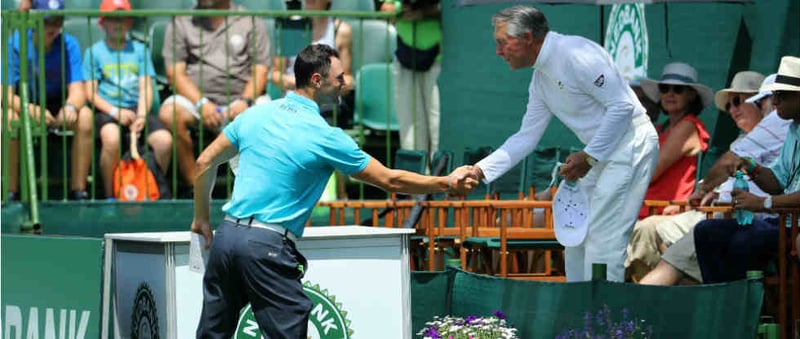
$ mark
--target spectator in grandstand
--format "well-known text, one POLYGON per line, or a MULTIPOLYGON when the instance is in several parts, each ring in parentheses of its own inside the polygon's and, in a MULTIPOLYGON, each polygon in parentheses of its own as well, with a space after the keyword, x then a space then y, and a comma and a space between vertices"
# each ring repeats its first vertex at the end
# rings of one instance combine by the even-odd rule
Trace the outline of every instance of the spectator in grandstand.
MULTIPOLYGON (((739 168, 744 169, 760 189, 770 195, 762 197, 746 191, 732 190, 732 200, 734 209, 743 209, 758 212, 780 207, 800 207, 800 57, 785 56, 781 60, 775 83, 761 89, 773 91, 773 102, 776 107, 778 116, 791 122, 779 156, 769 167, 761 167, 753 157, 739 157, 739 168)), ((765 270, 769 259, 778 249, 778 227, 782 227, 774 217, 763 220, 754 219, 751 225, 740 226, 735 219, 718 219, 701 221, 694 229, 695 246, 699 265, 704 283, 726 282, 745 278, 746 270, 765 270)))
MULTIPOLYGON (((345 86, 342 93, 345 104, 324 104, 320 108, 323 115, 329 123, 333 123, 334 108, 338 109, 337 121, 341 127, 353 119, 354 83, 351 67, 352 53, 352 29, 349 23, 333 17, 312 17, 310 20, 311 24, 310 28, 312 44, 325 44, 337 50, 340 55, 345 72, 345 86)), ((271 78, 273 84, 285 92, 295 89, 294 62, 296 56, 290 57, 274 57, 271 78)), ((305 0, 305 10, 326 11, 330 9, 331 0, 305 0)))
POLYGON ((397 47, 393 64, 394 102, 397 121, 399 125, 400 148, 411 150, 424 150, 432 155, 439 149, 440 101, 437 82, 441 69, 442 28, 439 1, 385 1, 380 8, 385 12, 399 12, 399 16, 395 24, 397 32, 397 47))
MULTIPOLYGON (((660 81, 645 79, 641 80, 642 88, 650 99, 658 103, 662 111, 668 116, 668 121, 657 127, 659 138, 659 154, 658 163, 645 196, 645 200, 686 200, 695 186, 698 154, 706 150, 710 136, 701 120, 697 117, 713 100, 713 93, 710 88, 699 83, 696 70, 688 64, 675 62, 665 65, 660 81)), ((648 215, 648 208, 642 207, 639 215, 640 219, 648 215)), ((760 83, 760 78, 754 85, 760 83)), ((658 213, 662 212, 659 208, 658 213)))
POLYGON ((344 69, 336 51, 325 44, 314 44, 300 51, 295 62, 296 90, 282 99, 247 110, 223 130, 217 138, 198 158, 195 196, 195 214, 191 230, 204 236, 211 249, 203 281, 204 296, 203 307, 197 331, 197 338, 231 338, 242 308, 249 301, 263 335, 269 338, 306 338, 311 302, 303 291, 301 279, 308 268, 308 263, 296 247, 296 240, 302 236, 305 225, 333 170, 337 169, 388 191, 418 194, 442 192, 464 195, 479 183, 472 179, 456 183, 448 177, 433 177, 400 170, 390 170, 358 148, 353 139, 338 128, 330 127, 320 115, 319 104, 335 101, 344 85, 344 69), (210 192, 217 173, 217 166, 236 154, 240 155, 240 166, 230 202, 223 207, 226 216, 213 234, 209 221, 210 192))
POLYGON ((651 120, 651 122, 656 123, 661 112, 659 105, 648 97, 645 93, 641 86, 641 80, 646 79, 638 76, 629 81, 629 85, 633 90, 640 102, 646 110, 647 115, 651 120))
POLYGON ((474 177, 490 183, 512 168, 536 148, 552 116, 555 115, 587 145, 583 150, 570 154, 559 172, 569 181, 577 182, 577 187, 587 195, 590 201, 587 233, 579 245, 566 248, 566 272, 568 281, 583 281, 591 278, 591 266, 595 263, 607 263, 609 281, 622 281, 624 276, 625 249, 658 157, 658 136, 644 109, 604 48, 583 37, 563 35, 549 30, 546 18, 538 9, 527 6, 515 6, 497 13, 493 18, 496 53, 504 59, 512 69, 534 69, 529 89, 529 101, 519 132, 508 138, 500 148, 473 166, 459 167, 452 175, 458 179, 474 177))
MULTIPOLYGON (((81 110, 87 100, 84 90, 84 78, 81 67, 81 51, 77 39, 71 35, 61 31, 64 20, 63 16, 46 16, 44 20, 44 50, 40 52, 37 32, 31 31, 25 32, 28 48, 26 52, 21 51, 21 35, 19 31, 13 33, 9 42, 10 50, 7 79, 2 79, 7 88, 11 104, 10 120, 18 120, 22 111, 22 100, 19 95, 21 72, 26 72, 28 77, 28 103, 27 110, 31 118, 37 122, 44 121, 48 129, 57 133, 64 129, 75 131, 71 148, 71 170, 69 199, 78 200, 87 199, 86 184, 91 158, 91 150, 92 116, 81 110), (40 107, 40 76, 44 78, 44 83, 46 102, 40 107), (44 52, 44 70, 38 70, 39 53, 44 52), (20 60, 23 55, 27 57, 28 69, 22 70, 20 60), (61 64, 63 55, 65 63, 61 64)), ((16 136, 11 138, 9 146, 9 175, 8 184, 11 200, 18 200, 19 154, 19 141, 16 136)), ((32 0, 31 9, 38 10, 60 10, 64 8, 63 0, 32 0)))
MULTIPOLYGON (((163 101, 159 114, 161 120, 173 133, 177 146, 177 165, 186 183, 192 185, 194 176, 194 153, 191 129, 203 128, 215 134, 219 132, 226 122, 232 120, 249 107, 270 100, 264 93, 268 78, 270 44, 267 31, 261 19, 247 16, 212 17, 196 17, 185 16, 174 18, 166 28, 162 53, 166 64, 166 76, 177 92, 163 101)), ((243 7, 232 4, 231 0, 197 0, 196 10, 210 9, 244 11, 243 7)))
MULTIPOLYGON (((771 92, 756 92, 759 87, 752 82, 763 77, 759 73, 748 71, 736 73, 730 87, 717 92, 715 99, 717 107, 730 113, 736 124, 744 132, 731 145, 729 151, 725 153, 717 160, 690 197, 690 201, 695 205, 707 205, 713 201, 729 203, 733 180, 728 174, 737 166, 739 156, 752 156, 760 166, 770 165, 779 154, 785 138, 789 121, 779 118, 773 109, 771 102, 771 92)), ((670 285, 676 283, 686 275, 695 280, 700 281, 700 273, 695 254, 692 230, 695 225, 706 218, 704 213, 693 210, 671 216, 651 216, 640 221, 635 228, 628 249, 628 259, 625 264, 634 278, 645 284, 670 285), (659 259, 661 253, 665 253, 663 258, 659 259)), ((774 82, 775 74, 763 80, 761 88, 774 82)), ((750 182, 751 191, 764 196, 755 184, 750 182)))
MULTIPOLYGON (((130 39, 127 34, 133 23, 133 17, 108 16, 99 18, 98 22, 105 34, 105 39, 98 41, 85 52, 83 63, 83 71, 86 76, 86 90, 89 102, 95 107, 95 123, 101 143, 100 165, 103 187, 107 198, 113 198, 113 171, 119 160, 121 139, 129 146, 130 133, 134 132, 141 138, 146 129, 148 133, 147 142, 152 147, 158 167, 164 172, 168 165, 172 142, 172 136, 156 115, 150 114, 153 102, 153 91, 152 80, 155 75, 154 66, 149 53, 143 43, 130 39)), ((100 12, 131 11, 129 0, 103 0, 100 5, 100 12)), ((82 109, 91 114, 91 109, 87 106, 82 109)))

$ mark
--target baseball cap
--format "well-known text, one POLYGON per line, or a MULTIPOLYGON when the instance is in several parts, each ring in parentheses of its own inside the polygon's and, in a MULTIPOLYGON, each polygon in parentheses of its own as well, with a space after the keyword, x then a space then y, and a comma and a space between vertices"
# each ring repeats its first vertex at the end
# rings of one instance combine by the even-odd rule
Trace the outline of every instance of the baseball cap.
POLYGON ((764 87, 768 85, 774 84, 777 76, 777 74, 771 74, 764 79, 760 87, 760 91, 756 94, 745 100, 745 102, 750 103, 754 103, 764 98, 772 95, 772 91, 768 90, 763 90, 764 87))
POLYGON ((64 0, 33 0, 31 4, 31 9, 36 10, 60 10, 64 9, 64 0))
POLYGON ((100 5, 100 11, 105 12, 111 12, 119 10, 130 11, 132 7, 128 0, 103 0, 100 5))

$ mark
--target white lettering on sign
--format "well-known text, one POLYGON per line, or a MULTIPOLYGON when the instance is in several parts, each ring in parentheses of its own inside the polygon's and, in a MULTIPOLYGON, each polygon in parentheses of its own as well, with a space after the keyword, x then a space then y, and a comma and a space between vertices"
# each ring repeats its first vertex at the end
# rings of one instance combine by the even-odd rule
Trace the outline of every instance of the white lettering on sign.
POLYGON ((85 338, 88 327, 91 312, 87 310, 80 311, 80 318, 78 318, 78 310, 72 309, 62 309, 58 310, 58 321, 56 322, 55 310, 52 308, 46 308, 44 318, 45 322, 42 325, 39 320, 39 307, 29 307, 27 320, 22 318, 22 309, 16 305, 5 305, 4 323, 3 330, 5 332, 4 339, 22 339, 25 331, 25 339, 40 339, 40 329, 44 324, 44 339, 81 339, 85 338))
MULTIPOLYGON (((244 333, 252 337, 258 337, 258 334, 259 326, 256 321, 249 319, 246 322, 246 324, 242 330, 244 333)), ((259 338, 264 339, 263 335, 259 338)))
POLYGON ((311 311, 311 315, 316 316, 316 320, 323 326, 324 330, 324 334, 328 334, 331 329, 338 329, 335 323, 333 318, 328 318, 329 311, 324 309, 321 303, 316 305, 311 311))

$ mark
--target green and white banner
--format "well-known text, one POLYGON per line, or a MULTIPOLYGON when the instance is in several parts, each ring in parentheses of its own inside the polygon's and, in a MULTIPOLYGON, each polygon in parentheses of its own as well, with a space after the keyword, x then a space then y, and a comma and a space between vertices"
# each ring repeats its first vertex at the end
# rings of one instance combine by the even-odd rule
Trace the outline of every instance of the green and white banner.
POLYGON ((2 273, 2 307, 0 311, 1 328, 3 338, 63 338, 76 339, 100 337, 102 265, 103 259, 103 239, 8 235, 2 235, 2 255, 1 259, 2 273))

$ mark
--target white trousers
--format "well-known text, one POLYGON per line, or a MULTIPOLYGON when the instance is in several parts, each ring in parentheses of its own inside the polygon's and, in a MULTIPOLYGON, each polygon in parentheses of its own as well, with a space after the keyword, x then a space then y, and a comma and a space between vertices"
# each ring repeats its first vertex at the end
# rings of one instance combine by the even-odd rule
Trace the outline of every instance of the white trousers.
POLYGON ((630 239, 632 229, 637 219, 645 194, 658 160, 658 137, 654 128, 645 114, 633 119, 630 127, 622 138, 608 161, 601 162, 591 169, 587 175, 578 181, 580 188, 586 192, 589 199, 590 210, 588 232, 584 241, 580 246, 566 248, 565 259, 566 276, 569 282, 591 280, 592 263, 602 263, 607 265, 607 280, 620 282, 624 280, 624 266, 627 245, 630 239))
POLYGON ((429 70, 424 72, 414 71, 402 67, 396 59, 393 63, 394 101, 397 120, 399 126, 400 148, 411 150, 426 150, 431 157, 438 149, 439 143, 440 109, 439 92, 437 82, 441 69, 440 62, 435 62, 429 70))

